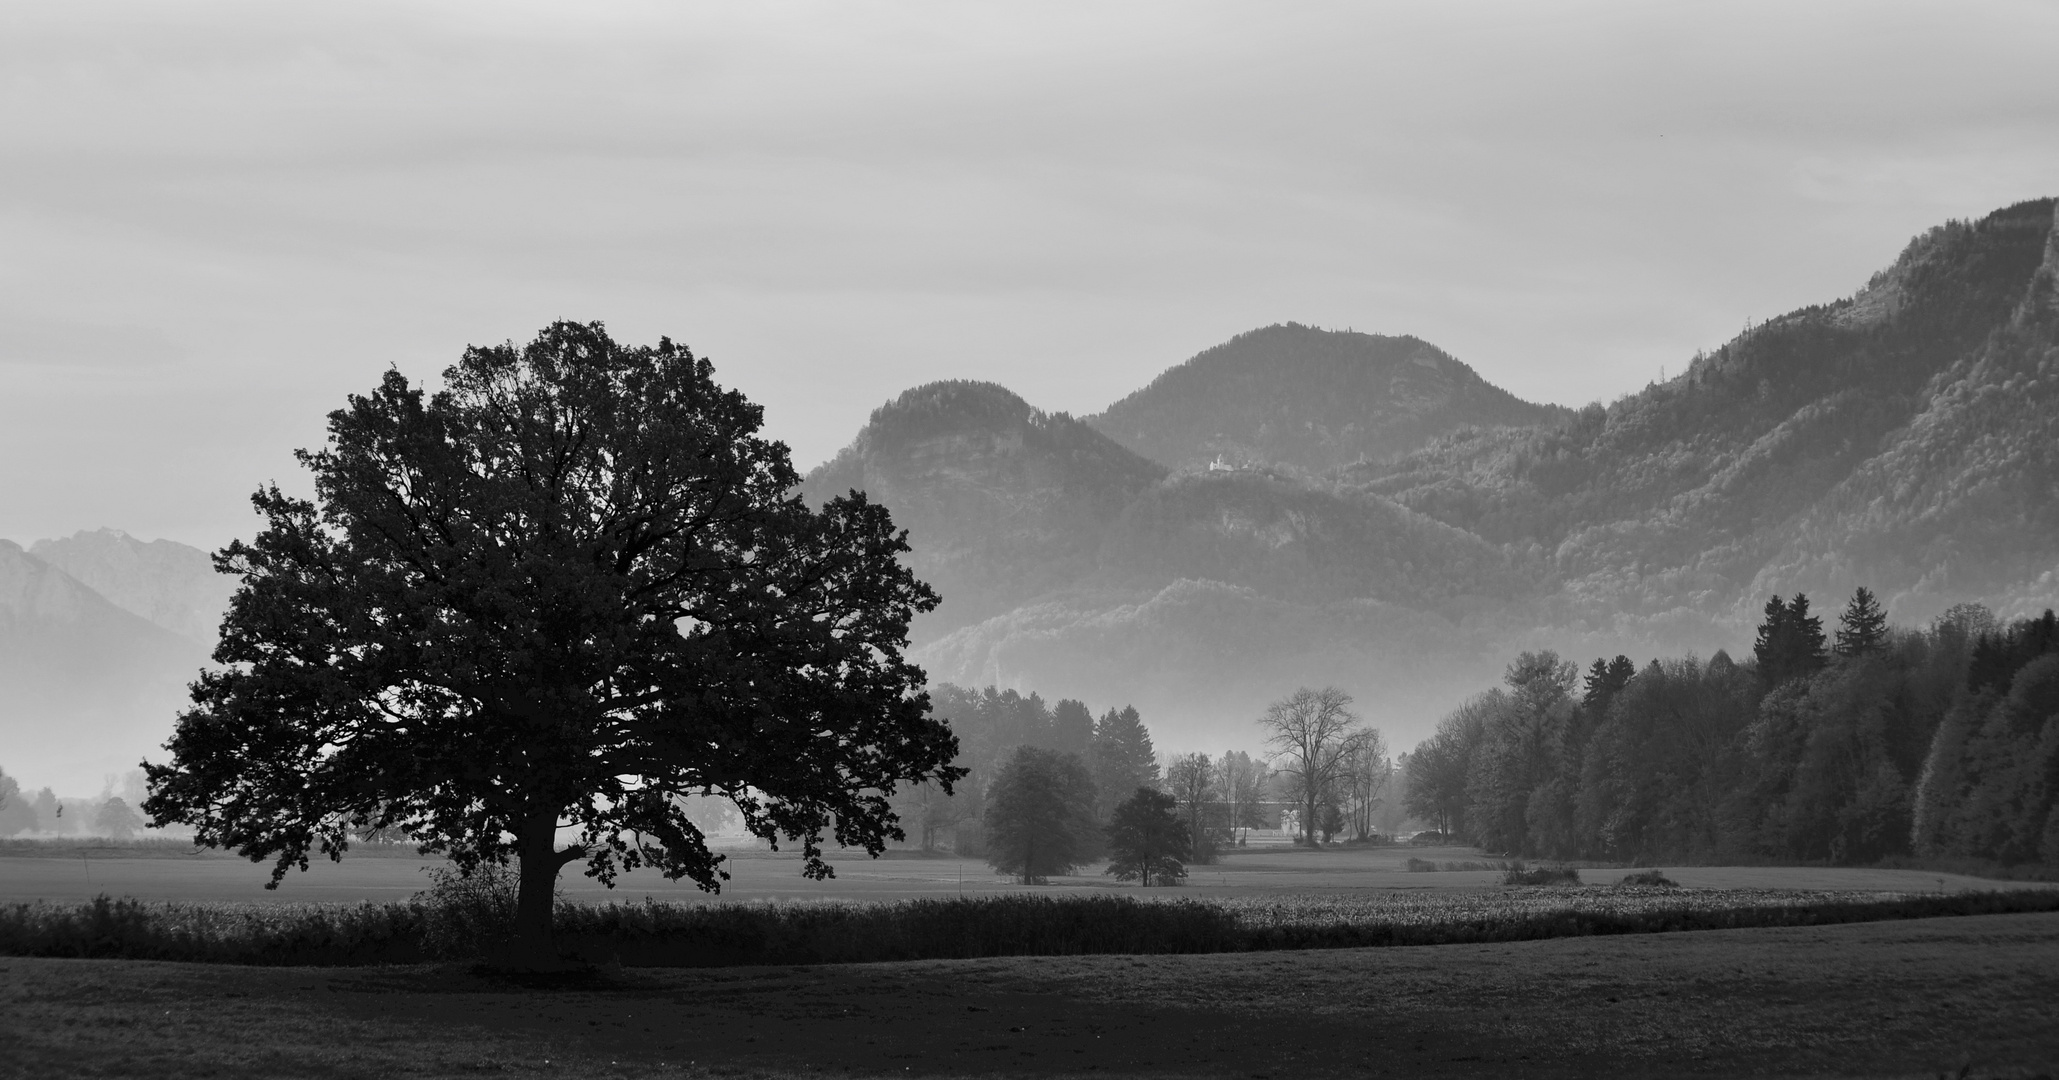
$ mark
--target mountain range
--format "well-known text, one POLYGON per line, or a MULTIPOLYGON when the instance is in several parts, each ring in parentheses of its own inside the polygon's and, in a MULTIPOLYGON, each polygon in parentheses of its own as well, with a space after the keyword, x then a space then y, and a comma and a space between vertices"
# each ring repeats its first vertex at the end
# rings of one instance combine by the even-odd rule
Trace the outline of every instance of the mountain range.
POLYGON ((1922 622, 1956 601, 1979 601, 2015 615, 2059 600, 2059 248, 2050 198, 1931 228, 1850 297, 1796 309, 1692 360, 1677 377, 1578 411, 1520 402, 1421 340, 1273 325, 1199 354, 1093 418, 1042 412, 1000 386, 949 381, 913 389, 879 409, 847 449, 806 479, 814 499, 859 487, 889 506, 910 533, 913 564, 947 599, 918 625, 916 657, 936 679, 1138 704, 1169 746, 1247 746, 1263 704, 1305 682, 1341 684, 1404 746, 1465 694, 1492 684, 1515 650, 1548 646, 1574 657, 1739 650, 1768 594, 1807 591, 1833 609, 1859 584, 1873 588, 1900 622, 1922 622))
MULTIPOLYGON (((1253 716, 1299 684, 1343 686, 1400 749, 1429 732, 1442 711, 1494 681, 1516 650, 1549 647, 1575 659, 1744 649, 1768 594, 1806 591, 1833 611, 1858 584, 1873 588, 1900 623, 1923 622, 1957 601, 1985 602, 2007 617, 2059 604, 2059 239, 2050 198, 1931 228, 1850 297, 1798 308, 1689 361, 1679 376, 1580 410, 1520 401, 1426 341, 1286 324, 1255 329, 1185 361, 1093 417, 1043 411, 998 384, 950 380, 911 389, 879 407, 844 450, 806 476, 802 491, 816 501, 856 488, 887 505, 910 535, 912 564, 944 602, 916 623, 914 656, 935 679, 1140 707, 1163 750, 1257 747, 1253 716)), ((38 767, 90 778, 129 767, 165 737, 232 587, 196 549, 103 530, 0 551, 0 762, 30 784, 38 767)))
POLYGON ((145 543, 111 529, 23 547, 0 539, 0 766, 27 786, 54 786, 64 793, 85 794, 134 768, 169 736, 172 718, 185 702, 184 687, 207 661, 226 593, 205 552, 168 541, 145 543))

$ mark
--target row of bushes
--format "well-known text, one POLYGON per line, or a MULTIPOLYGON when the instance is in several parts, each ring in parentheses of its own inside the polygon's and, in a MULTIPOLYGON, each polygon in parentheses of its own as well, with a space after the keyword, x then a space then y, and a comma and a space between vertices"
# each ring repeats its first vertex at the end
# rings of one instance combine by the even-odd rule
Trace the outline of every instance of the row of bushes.
MULTIPOLYGON (((1004 896, 905 901, 886 904, 661 904, 562 905, 556 921, 564 954, 584 961, 635 966, 701 966, 832 963, 1034 955, 1197 953, 1281 949, 1503 942, 1568 936, 1827 924, 1941 916, 2059 911, 2059 890, 1821 898, 1799 903, 1743 898, 1736 906, 1670 900, 1660 893, 1623 905, 1515 908, 1489 916, 1454 910, 1448 918, 1271 920, 1248 915, 1237 902, 1201 898, 1154 901, 1108 895, 1064 897, 1004 896)), ((148 903, 102 897, 84 905, 15 904, 0 908, 0 954, 168 960, 271 965, 360 965, 472 958, 489 952, 507 924, 493 908, 420 899, 404 904, 273 906, 148 903)))
MULTIPOLYGON (((1579 885, 1581 880, 1578 868, 1564 865, 1530 867, 1520 860, 1509 862, 1451 861, 1440 862, 1412 857, 1405 863, 1408 872, 1445 872, 1490 871, 1503 873, 1503 885, 1579 885)), ((1649 886, 1662 882, 1669 886, 1673 884, 1661 875, 1655 881, 1650 879, 1655 872, 1644 875, 1632 875, 1623 879, 1623 884, 1649 886)))

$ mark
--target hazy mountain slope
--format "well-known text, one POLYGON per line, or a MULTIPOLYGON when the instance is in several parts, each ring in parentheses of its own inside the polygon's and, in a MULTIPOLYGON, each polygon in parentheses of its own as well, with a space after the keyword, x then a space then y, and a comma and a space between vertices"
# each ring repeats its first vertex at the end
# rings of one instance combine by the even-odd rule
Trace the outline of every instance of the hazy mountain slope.
POLYGON ((1762 572, 1763 579, 1827 585, 1863 572, 1905 591, 1910 598, 1942 601, 1968 592, 1994 597, 2017 614, 2030 614, 2059 596, 2059 204, 2041 258, 2041 262, 2007 324, 1932 380, 1918 413, 1886 441, 1884 447, 1782 533, 1783 544, 1762 572))
POLYGON ((238 583, 235 578, 216 573, 207 552, 168 540, 140 541, 118 530, 104 528, 93 532, 82 531, 64 539, 38 541, 30 547, 30 553, 82 582, 117 605, 164 628, 194 640, 212 650, 223 614, 238 583))
POLYGON ((1325 330, 1291 323, 1250 330, 1175 367, 1086 422, 1138 454, 1175 468, 1202 466, 1220 456, 1232 463, 1275 463, 1317 473, 1364 458, 1385 459, 1419 448, 1434 437, 1464 425, 1534 425, 1564 418, 1568 411, 1556 406, 1529 404, 1484 381, 1471 368, 1420 339, 1325 330))
POLYGON ((1131 702, 1144 713, 1162 752, 1208 747, 1258 749, 1253 722, 1268 702, 1299 685, 1340 685, 1358 697, 1360 712, 1390 732, 1406 735, 1450 705, 1454 691, 1492 680, 1504 660, 1491 655, 1490 642, 1463 622, 1375 600, 1290 601, 1214 580, 1178 579, 1153 592, 1075 591, 1054 595, 953 632, 912 652, 933 679, 968 685, 993 684, 1081 698, 1097 708, 1131 702))
POLYGON ((946 381, 915 388, 876 410, 852 444, 805 480, 802 491, 817 503, 856 488, 887 505, 913 538, 915 569, 945 598, 941 609, 922 623, 925 636, 986 617, 1091 574, 1103 535, 1134 497, 1166 475, 1163 468, 1134 455, 1070 416, 1040 412, 1006 389, 988 383, 946 381))
POLYGON ((1950 586, 1932 575, 1944 553, 1980 534, 1992 537, 1979 561, 2052 566, 2053 533, 2030 534, 2050 441, 2035 379, 2053 335, 2023 313, 2046 279, 2053 201, 2040 200, 1930 231, 1853 299, 1799 310, 1753 329, 1669 381, 1549 429, 1458 432, 1397 463, 1352 469, 1352 483, 1496 543, 1544 549, 1570 609, 1588 618, 1686 608, 1742 616, 1771 589, 1802 587, 1843 592, 1862 582, 1904 602, 1899 614, 1910 618, 1999 582, 1992 574, 1950 586), (1910 531, 1924 489, 1964 500, 1989 491, 1991 502, 1932 517, 1932 537, 1910 531), (1877 519, 1866 542, 1853 530, 1869 513, 1877 519), (1978 485, 1966 462, 1986 462, 1978 485))
POLYGON ((0 766, 29 786, 53 786, 62 791, 98 790, 104 774, 126 772, 170 735, 173 718, 185 701, 184 687, 207 660, 207 649, 114 605, 89 587, 11 542, 0 540, 0 766))
POLYGON ((1538 427, 1460 426, 1399 459, 1350 465, 1323 479, 1264 469, 1180 474, 1135 488, 1119 515, 1097 520, 1090 560, 1083 542, 1064 586, 930 641, 915 655, 937 677, 1152 704, 1171 742, 1230 744, 1263 702, 1302 681, 1341 683, 1404 742, 1426 731, 1440 709, 1488 683, 1517 648, 1550 646, 1582 659, 1623 651, 1636 657, 1745 648, 1766 593, 1807 588, 1832 610, 1859 583, 1883 593, 1899 621, 1917 621, 1961 599, 2019 608, 2059 602, 2059 258, 2051 199, 1932 229, 1851 299, 1803 308, 1750 330, 1668 382, 1538 427))
POLYGON ((1263 470, 1179 474, 1137 494, 1105 537, 1099 557, 1099 581, 1151 588, 1179 579, 1209 580, 1248 588, 1268 597, 1303 602, 1364 599, 1407 604, 1422 610, 1456 614, 1470 597, 1521 593, 1525 583, 1511 571, 1504 552, 1472 535, 1379 497, 1337 492, 1263 470))

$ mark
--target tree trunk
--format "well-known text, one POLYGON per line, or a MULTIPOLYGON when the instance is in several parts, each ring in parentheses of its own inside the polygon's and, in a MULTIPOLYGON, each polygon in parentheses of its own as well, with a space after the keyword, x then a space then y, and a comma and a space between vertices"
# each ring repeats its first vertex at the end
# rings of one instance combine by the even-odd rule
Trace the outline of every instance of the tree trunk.
POLYGON ((559 962, 553 944, 553 915, 555 884, 562 867, 583 853, 582 849, 572 848, 561 851, 555 848, 557 813, 550 811, 533 814, 523 823, 519 839, 519 874, 512 957, 515 966, 538 969, 553 967, 559 962))
POLYGON ((1316 797, 1311 787, 1311 793, 1307 796, 1304 817, 1302 824, 1307 845, 1313 850, 1318 850, 1316 839, 1316 797))

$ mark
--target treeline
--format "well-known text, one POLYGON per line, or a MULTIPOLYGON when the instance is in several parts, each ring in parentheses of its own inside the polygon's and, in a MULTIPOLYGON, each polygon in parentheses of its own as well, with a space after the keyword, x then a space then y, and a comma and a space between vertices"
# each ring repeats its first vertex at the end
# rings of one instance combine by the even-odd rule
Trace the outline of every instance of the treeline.
POLYGON ((1503 686, 1473 697, 1441 722, 1436 734, 1403 758, 1409 812, 1488 849, 1544 857, 1656 861, 1719 859, 1863 863, 1903 856, 2011 865, 2059 862, 2059 623, 2052 612, 2004 626, 1981 605, 1960 604, 1921 629, 1890 627, 1869 591, 1858 589, 1829 637, 1805 595, 1770 600, 1750 658, 1655 659, 1640 669, 1624 656, 1597 660, 1583 673, 1551 652, 1524 653, 1508 667, 1503 686))
POLYGON ((32 794, 22 790, 17 780, 0 769, 0 838, 25 834, 59 836, 98 836, 127 841, 142 832, 146 824, 129 799, 109 792, 90 800, 73 800, 68 806, 48 786, 32 794))
POLYGON ((1083 702, 1067 698, 1050 704, 1038 694, 994 688, 973 689, 945 683, 930 689, 934 713, 948 721, 961 744, 954 764, 969 771, 947 796, 936 783, 906 786, 896 793, 894 805, 903 827, 926 850, 942 847, 964 848, 964 854, 978 854, 978 825, 986 812, 987 794, 1008 759, 1021 748, 1048 751, 1077 763, 1087 779, 1082 815, 1104 823, 1118 801, 1138 787, 1157 787, 1163 779, 1150 733, 1135 707, 1109 708, 1097 719, 1083 702), (969 834, 961 844, 958 832, 963 826, 969 834))
MULTIPOLYGON (((1133 706, 1107 709, 1097 719, 1083 702, 1066 698, 1049 705, 1039 694, 944 684, 931 689, 933 710, 948 721, 961 741, 955 764, 969 772, 947 796, 937 784, 906 786, 895 795, 895 809, 911 839, 930 851, 945 846, 962 855, 985 855, 1005 872, 1018 873, 1021 851, 1039 849, 1032 879, 1106 857, 1119 878, 1142 849, 1165 853, 1181 861, 1211 863, 1221 847, 1236 845, 1251 828, 1289 828, 1300 842, 1364 839, 1393 831, 1403 817, 1395 792, 1401 785, 1378 730, 1362 727, 1342 691, 1302 689, 1276 703, 1256 723, 1275 760, 1247 752, 1158 754, 1147 726, 1133 706), (1162 831, 1179 841, 1135 840, 1162 831)), ((1140 869, 1135 876, 1148 880, 1157 872, 1140 869)))
POLYGON ((935 784, 906 786, 897 793, 894 806, 911 838, 926 849, 949 847, 963 854, 982 854, 990 796, 1004 771, 1026 749, 1052 755, 1047 766, 1065 773, 1061 786, 1087 840, 1082 849, 1091 859, 1105 855, 1096 832, 1111 824, 1118 806, 1142 787, 1170 795, 1190 837, 1200 841, 1185 856, 1204 859, 1237 828, 1264 827, 1262 802, 1270 796, 1271 774, 1264 762, 1244 753, 1175 755, 1162 763, 1148 727, 1133 705, 1107 709, 1097 718, 1083 702, 1071 698, 1049 703, 1038 694, 988 687, 976 689, 945 683, 931 688, 933 711, 948 721, 961 742, 955 764, 969 771, 948 796, 935 784))

